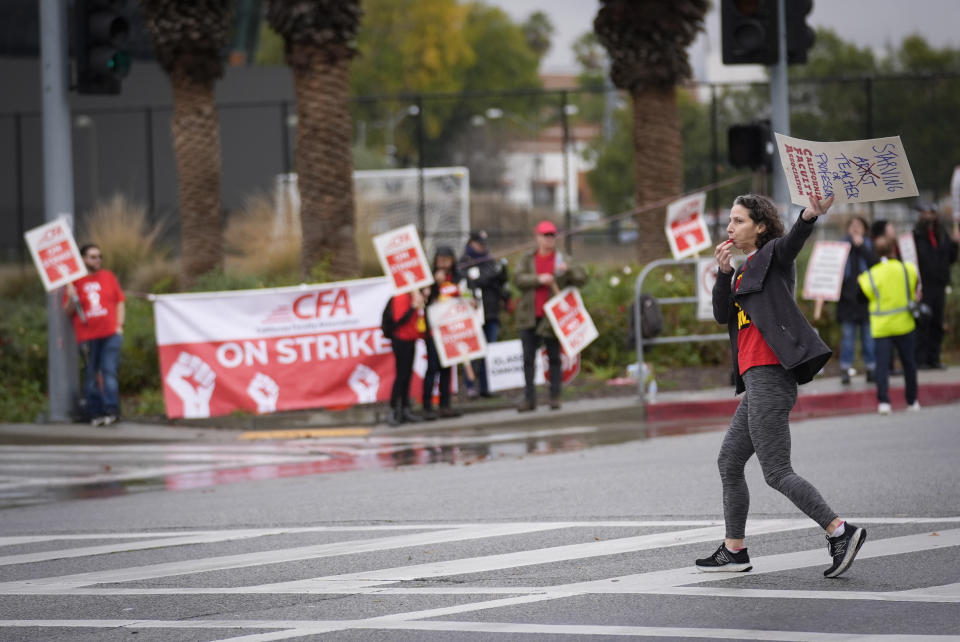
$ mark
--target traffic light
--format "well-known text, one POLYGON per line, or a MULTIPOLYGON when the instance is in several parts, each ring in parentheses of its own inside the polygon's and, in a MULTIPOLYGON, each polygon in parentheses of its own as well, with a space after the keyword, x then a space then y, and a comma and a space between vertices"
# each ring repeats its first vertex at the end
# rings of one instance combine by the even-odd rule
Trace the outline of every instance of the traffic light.
POLYGON ((724 64, 758 64, 771 65, 776 63, 778 58, 777 17, 777 0, 721 0, 722 60, 724 64))
POLYGON ((130 23, 124 12, 127 0, 75 0, 74 26, 75 30, 76 88, 79 94, 119 94, 122 80, 129 72, 131 61, 129 53, 125 48, 130 29, 130 23))
MULTIPOLYGON (((757 64, 772 65, 777 63, 779 52, 777 32, 778 6, 777 0, 721 0, 721 18, 722 60, 724 64, 757 64)), ((813 6, 813 0, 785 0, 785 20, 787 43, 787 63, 799 64, 807 62, 807 54, 815 39, 814 31, 805 21, 813 6)))
POLYGON ((770 150, 772 144, 769 121, 758 121, 750 124, 731 126, 728 131, 728 160, 730 165, 735 168, 749 168, 753 170, 765 168, 768 172, 772 171, 772 159, 770 150))
POLYGON ((802 64, 807 62, 807 52, 813 46, 815 39, 815 31, 806 23, 806 19, 813 6, 813 0, 786 0, 786 12, 787 60, 788 64, 802 64))

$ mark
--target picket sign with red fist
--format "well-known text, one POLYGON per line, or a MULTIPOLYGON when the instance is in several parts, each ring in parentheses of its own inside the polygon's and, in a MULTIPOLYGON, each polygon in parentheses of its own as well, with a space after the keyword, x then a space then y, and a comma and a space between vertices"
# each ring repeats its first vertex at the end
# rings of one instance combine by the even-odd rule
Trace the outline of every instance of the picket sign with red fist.
POLYGON ((83 277, 88 274, 66 218, 60 218, 55 221, 40 226, 25 232, 24 237, 32 258, 42 279, 45 289, 49 292, 83 277))
POLYGON ((697 254, 708 248, 713 248, 704 213, 706 201, 706 194, 702 192, 674 201, 668 205, 665 226, 665 231, 674 260, 697 254))
POLYGON ((438 349, 438 355, 442 368, 486 357, 487 345, 482 329, 482 322, 477 311, 468 299, 454 298, 436 302, 428 306, 427 313, 433 339, 438 349))
POLYGON ((583 300, 578 289, 574 287, 568 287, 549 299, 544 305, 544 311, 565 354, 572 356, 579 354, 582 350, 599 336, 598 331, 584 304, 583 300))
POLYGON ((433 284, 434 280, 432 272, 415 226, 410 224, 373 237, 373 242, 377 255, 385 274, 390 281, 396 294, 400 294, 423 288, 433 284))

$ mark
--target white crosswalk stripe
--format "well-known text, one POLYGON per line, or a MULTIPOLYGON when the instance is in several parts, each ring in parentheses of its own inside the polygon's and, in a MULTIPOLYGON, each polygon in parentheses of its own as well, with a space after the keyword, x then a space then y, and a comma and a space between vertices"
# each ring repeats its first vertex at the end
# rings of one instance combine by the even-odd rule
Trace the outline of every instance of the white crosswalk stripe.
MULTIPOLYGON (((844 590, 829 580, 819 590, 782 590, 765 588, 761 579, 744 588, 742 580, 808 568, 817 575, 827 562, 824 547, 752 557, 753 572, 702 574, 687 566, 541 585, 490 582, 490 572, 517 576, 516 569, 575 563, 586 566, 616 556, 667 553, 679 547, 723 539, 723 523, 701 520, 613 521, 410 524, 212 530, 185 532, 150 532, 11 535, 0 539, 0 566, 16 569, 23 579, 0 581, 0 600, 33 596, 45 600, 63 600, 65 609, 76 596, 124 596, 130 599, 172 599, 178 596, 234 595, 254 599, 275 595, 337 594, 344 599, 395 596, 467 596, 475 600, 397 613, 386 607, 383 614, 351 619, 312 620, 187 618, 181 619, 20 618, 8 610, 0 621, 0 639, 4 630, 32 628, 58 630, 89 629, 168 630, 172 640, 182 630, 220 630, 232 642, 284 640, 331 632, 367 630, 531 636, 542 635, 643 637, 730 638, 764 640, 957 639, 947 635, 801 631, 699 626, 656 626, 544 623, 486 619, 500 610, 589 596, 631 596, 773 600, 835 600, 912 605, 960 605, 960 582, 897 590, 844 590), (247 569, 275 569, 284 563, 335 559, 368 569, 286 581, 251 584, 223 579, 247 569), (383 566, 384 554, 433 550, 454 543, 457 551, 507 547, 507 551, 396 566, 383 566), (200 557, 189 553, 197 546, 226 545, 232 542, 261 543, 258 551, 200 557), (116 553, 163 550, 162 562, 118 566, 109 562, 116 553), (77 559, 98 570, 50 575, 50 569, 77 559), (276 546, 276 538, 316 536, 334 539, 317 544, 276 546), (643 534, 594 539, 583 535, 603 529, 640 530, 643 534), (566 539, 568 543, 536 546, 547 537, 566 539), (30 573, 31 565, 43 562, 41 574, 30 573), (159 578, 165 578, 164 586, 142 586, 159 578), (23 548, 40 545, 45 549, 25 553, 23 548), (470 619, 470 614, 486 614, 482 621, 470 619), (737 586, 722 586, 728 580, 741 580, 737 586)), ((857 558, 861 566, 872 560, 895 560, 899 556, 950 552, 952 560, 960 555, 960 517, 924 518, 857 517, 856 523, 901 529, 897 534, 870 539, 857 558)), ((747 534, 754 539, 810 530, 810 522, 798 519, 752 519, 747 534)), ((791 534, 790 541, 807 541, 791 534)))

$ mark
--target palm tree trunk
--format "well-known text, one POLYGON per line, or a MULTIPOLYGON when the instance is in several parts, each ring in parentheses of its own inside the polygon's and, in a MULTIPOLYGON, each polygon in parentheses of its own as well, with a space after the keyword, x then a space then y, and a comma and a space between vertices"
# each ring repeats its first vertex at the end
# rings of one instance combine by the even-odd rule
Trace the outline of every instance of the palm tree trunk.
MULTIPOLYGON (((676 102, 676 88, 656 88, 652 87, 633 93, 636 188, 636 202, 639 207, 682 193, 682 140, 676 102)), ((669 247, 664 231, 666 208, 662 207, 655 210, 637 215, 638 239, 638 259, 642 264, 669 255, 669 247)))
MULTIPOLYGON (((295 89, 297 96, 297 124, 296 168, 301 201, 302 253, 302 271, 306 278, 315 266, 329 260, 329 276, 336 278, 355 277, 359 271, 355 234, 355 217, 353 187, 352 126, 348 107, 349 95, 349 58, 331 62, 321 53, 300 57, 295 52, 295 57, 311 61, 306 65, 293 67, 295 89)), ((312 45, 296 44, 294 48, 312 45)))
POLYGON ((218 119, 215 106, 213 82, 201 83, 192 79, 185 72, 170 73, 174 108, 171 126, 177 171, 181 230, 181 262, 182 286, 188 286, 199 276, 221 265, 222 255, 222 222, 220 184, 220 170, 221 156, 218 119))

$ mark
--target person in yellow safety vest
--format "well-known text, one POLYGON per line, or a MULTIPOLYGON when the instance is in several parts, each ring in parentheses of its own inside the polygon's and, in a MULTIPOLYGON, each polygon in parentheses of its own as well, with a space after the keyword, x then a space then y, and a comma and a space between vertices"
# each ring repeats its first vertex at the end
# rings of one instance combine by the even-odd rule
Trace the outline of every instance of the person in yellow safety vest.
POLYGON ((892 351, 895 346, 903 365, 906 401, 909 410, 919 410, 917 376, 917 367, 915 359, 915 321, 908 304, 916 299, 918 277, 916 267, 911 263, 905 263, 896 258, 894 243, 884 237, 876 237, 874 241, 874 248, 881 261, 857 277, 863 299, 868 303, 871 333, 875 342, 876 364, 876 383, 879 415, 888 415, 891 411, 889 392, 889 368, 892 351))

